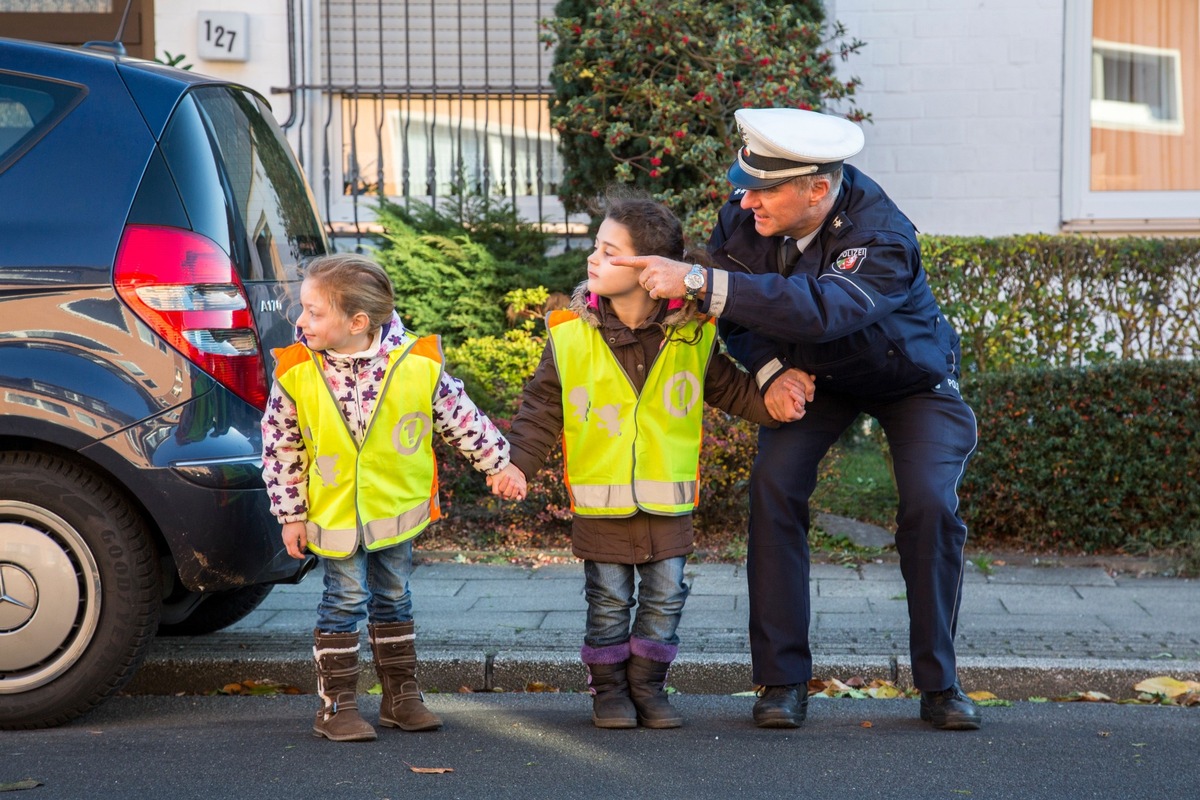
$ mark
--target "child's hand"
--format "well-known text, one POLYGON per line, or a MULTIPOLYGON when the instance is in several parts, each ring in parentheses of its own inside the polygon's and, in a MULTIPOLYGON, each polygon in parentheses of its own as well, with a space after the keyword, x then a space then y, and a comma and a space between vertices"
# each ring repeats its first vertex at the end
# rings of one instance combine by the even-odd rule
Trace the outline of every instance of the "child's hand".
POLYGON ((500 496, 507 500, 523 500, 526 495, 527 484, 525 474, 511 462, 499 472, 493 475, 489 475, 486 480, 494 495, 500 496))
POLYGON ((305 558, 305 552, 308 545, 306 522, 301 521, 283 523, 282 539, 288 553, 292 558, 299 559, 305 558))

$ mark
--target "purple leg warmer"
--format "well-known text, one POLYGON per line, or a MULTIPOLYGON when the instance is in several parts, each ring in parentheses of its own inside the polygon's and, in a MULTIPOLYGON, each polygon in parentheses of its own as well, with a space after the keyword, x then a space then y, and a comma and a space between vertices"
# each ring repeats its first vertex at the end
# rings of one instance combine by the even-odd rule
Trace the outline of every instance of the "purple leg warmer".
POLYGON ((620 664, 628 660, 631 651, 630 642, 624 642, 620 644, 598 647, 594 647, 584 644, 580 652, 581 659, 584 663, 609 665, 614 664, 620 664))
POLYGON ((678 650, 678 646, 636 638, 631 638, 629 645, 631 654, 653 661, 668 664, 675 660, 678 650))

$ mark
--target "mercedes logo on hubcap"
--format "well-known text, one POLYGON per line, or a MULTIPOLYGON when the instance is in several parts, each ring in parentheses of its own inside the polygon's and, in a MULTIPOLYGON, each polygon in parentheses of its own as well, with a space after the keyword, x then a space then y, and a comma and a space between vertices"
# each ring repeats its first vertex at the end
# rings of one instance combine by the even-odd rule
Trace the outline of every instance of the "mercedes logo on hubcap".
POLYGON ((38 595, 37 586, 31 574, 19 566, 9 563, 0 563, 0 634, 13 632, 27 624, 34 614, 37 606, 38 595))

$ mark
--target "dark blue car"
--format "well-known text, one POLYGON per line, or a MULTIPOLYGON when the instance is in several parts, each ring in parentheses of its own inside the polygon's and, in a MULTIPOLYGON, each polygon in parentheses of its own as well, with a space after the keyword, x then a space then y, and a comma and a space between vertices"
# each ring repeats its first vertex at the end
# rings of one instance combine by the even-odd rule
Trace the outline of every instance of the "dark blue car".
POLYGON ((226 627, 254 609, 275 583, 301 578, 304 565, 287 557, 260 478, 260 420, 272 367, 270 350, 292 342, 291 306, 300 262, 327 251, 325 233, 301 170, 263 99, 242 86, 97 49, 66 48, 0 38, 0 729, 64 723, 99 703, 131 679, 156 633, 201 634, 226 627))

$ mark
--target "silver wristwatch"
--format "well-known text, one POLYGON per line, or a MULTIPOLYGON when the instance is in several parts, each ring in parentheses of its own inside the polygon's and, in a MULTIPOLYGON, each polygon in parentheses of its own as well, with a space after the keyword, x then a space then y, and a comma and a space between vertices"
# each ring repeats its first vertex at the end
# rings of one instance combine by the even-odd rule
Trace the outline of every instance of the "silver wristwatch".
POLYGON ((683 280, 685 288, 684 300, 689 301, 693 301, 697 299, 699 292, 705 285, 706 275, 704 268, 695 263, 685 276, 683 280))

